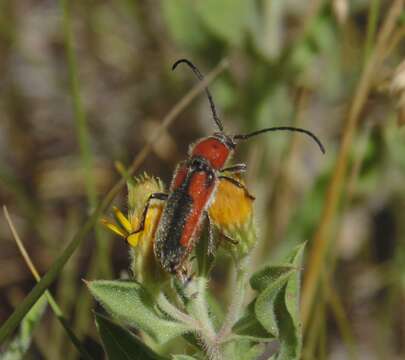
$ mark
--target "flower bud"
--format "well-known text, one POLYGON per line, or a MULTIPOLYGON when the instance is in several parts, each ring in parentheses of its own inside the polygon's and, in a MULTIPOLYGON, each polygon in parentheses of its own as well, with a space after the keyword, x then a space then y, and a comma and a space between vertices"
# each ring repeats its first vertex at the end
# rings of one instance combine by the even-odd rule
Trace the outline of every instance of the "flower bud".
POLYGON ((237 261, 248 255, 256 243, 257 239, 253 217, 253 203, 254 197, 249 194, 244 186, 243 180, 233 175, 233 179, 237 181, 241 186, 239 187, 234 183, 226 179, 219 179, 218 187, 213 201, 209 209, 209 215, 213 224, 220 234, 220 246, 224 247, 237 261))
POLYGON ((144 229, 135 233, 141 225, 146 205, 151 194, 158 192, 164 192, 164 185, 158 178, 152 177, 145 174, 127 182, 128 192, 128 218, 118 208, 113 208, 116 223, 104 218, 101 223, 116 234, 124 238, 131 247, 130 251, 132 260, 131 265, 131 269, 136 280, 149 288, 153 288, 167 277, 155 259, 153 251, 153 244, 157 228, 163 208, 163 202, 159 200, 152 200, 145 215, 144 229))

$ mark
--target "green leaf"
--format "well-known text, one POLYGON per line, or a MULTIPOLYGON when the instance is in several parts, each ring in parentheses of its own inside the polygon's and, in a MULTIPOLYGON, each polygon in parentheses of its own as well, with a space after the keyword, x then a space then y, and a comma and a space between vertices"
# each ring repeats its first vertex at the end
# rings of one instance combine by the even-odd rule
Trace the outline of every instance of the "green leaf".
MULTIPOLYGON (((297 246, 287 258, 283 265, 271 266, 267 266, 253 275, 250 280, 252 288, 258 291, 259 295, 254 302, 254 314, 259 323, 273 336, 278 338, 280 342, 280 350, 276 359, 294 359, 298 358, 301 350, 301 325, 299 319, 299 304, 300 272, 296 270, 301 266, 304 245, 297 246)), ((253 314, 249 313, 247 317, 243 318, 238 322, 235 330, 244 333, 249 334, 249 330, 258 329, 253 314)))
POLYGON ((262 291, 271 284, 275 282, 279 278, 294 269, 294 267, 290 265, 276 265, 272 266, 267 266, 253 274, 250 280, 251 287, 255 290, 260 292, 262 291))
POLYGON ((191 346, 195 347, 196 350, 200 350, 203 351, 203 349, 200 341, 195 333, 187 333, 183 335, 183 339, 188 342, 191 346))
POLYGON ((189 327, 180 323, 163 318, 156 310, 154 306, 154 301, 147 291, 138 283, 133 281, 116 281, 100 280, 87 283, 89 289, 93 295, 111 315, 145 332, 154 340, 158 343, 164 343, 191 330, 189 327))
MULTIPOLYGON (((300 357, 302 345, 302 332, 299 311, 300 272, 297 271, 290 277, 285 288, 276 301, 276 313, 279 314, 277 320, 279 328, 280 349, 276 359, 279 360, 290 360, 299 359, 300 357)), ((305 244, 297 246, 290 257, 291 264, 297 268, 301 267, 305 244)))
POLYGON ((256 317, 261 324, 272 336, 277 337, 279 336, 279 325, 276 318, 277 314, 276 315, 275 304, 277 297, 283 289, 287 283, 294 271, 291 270, 281 275, 274 281, 267 286, 258 296, 254 304, 255 312, 256 317))
POLYGON ((196 3, 198 11, 198 14, 203 22, 214 35, 233 45, 241 45, 246 33, 249 28, 250 23, 254 14, 254 2, 247 0, 224 0, 220 1, 214 0, 204 0, 196 3))
POLYGON ((29 348, 30 344, 31 344, 32 336, 36 326, 39 322, 45 310, 47 303, 46 297, 43 295, 35 304, 23 319, 20 328, 19 332, 14 339, 13 339, 4 353, 0 354, 0 358, 3 360, 13 360, 22 359, 29 348))
POLYGON ((261 354, 263 354, 265 348, 265 344, 254 344, 251 340, 243 339, 238 339, 235 341, 230 342, 232 343, 227 344, 223 350, 223 359, 246 360, 255 360, 259 359, 261 354))
POLYGON ((193 357, 188 355, 173 355, 172 358, 174 360, 194 360, 197 359, 193 357))
MULTIPOLYGON (((258 344, 251 346, 251 343, 250 346, 248 350, 242 353, 240 353, 240 355, 239 359, 242 360, 254 360, 258 359, 260 355, 264 353, 265 348, 264 344, 258 344)), ((237 351, 237 346, 236 349, 237 351)))
POLYGON ((241 338, 250 340, 255 341, 269 341, 274 337, 268 332, 266 330, 257 319, 254 312, 254 301, 248 305, 248 306, 244 314, 235 324, 232 329, 232 333, 236 335, 241 338))
POLYGON ((101 314, 95 314, 96 323, 104 348, 109 360, 164 360, 165 358, 155 353, 149 348, 139 339, 129 331, 101 314))

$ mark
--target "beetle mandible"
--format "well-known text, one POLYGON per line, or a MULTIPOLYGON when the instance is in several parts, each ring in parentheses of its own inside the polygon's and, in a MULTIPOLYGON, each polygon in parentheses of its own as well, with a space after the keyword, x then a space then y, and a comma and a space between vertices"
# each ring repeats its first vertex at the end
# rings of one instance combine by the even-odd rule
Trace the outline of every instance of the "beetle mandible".
MULTIPOLYGON (((218 129, 213 135, 200 139, 189 147, 188 158, 177 166, 168 193, 155 193, 151 194, 145 205, 139 227, 132 234, 143 231, 147 212, 152 200, 156 199, 165 201, 165 205, 158 225, 154 242, 154 253, 158 262, 165 271, 182 277, 185 271, 184 266, 186 260, 193 248, 199 236, 202 223, 204 219, 209 219, 208 210, 215 194, 219 180, 227 181, 236 187, 241 188, 252 198, 243 184, 236 179, 225 175, 225 173, 243 173, 246 169, 246 165, 242 163, 231 166, 225 167, 227 161, 233 153, 238 142, 242 141, 266 132, 283 130, 301 132, 311 137, 318 145, 323 153, 325 152, 323 145, 313 133, 301 128, 285 126, 265 128, 247 134, 229 135, 225 133, 222 123, 218 116, 214 102, 208 88, 204 88, 210 104, 214 121, 218 129)), ((203 76, 196 66, 186 59, 180 59, 173 64, 172 71, 181 63, 188 65, 197 77, 202 80, 203 76)))

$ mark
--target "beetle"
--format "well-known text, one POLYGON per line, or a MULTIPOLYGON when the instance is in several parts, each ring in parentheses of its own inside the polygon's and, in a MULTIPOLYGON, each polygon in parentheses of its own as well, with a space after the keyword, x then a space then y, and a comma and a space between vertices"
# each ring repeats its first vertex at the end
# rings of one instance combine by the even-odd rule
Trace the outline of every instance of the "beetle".
MULTIPOLYGON (((219 181, 226 181, 235 186, 243 189, 250 198, 255 199, 249 193, 245 186, 234 177, 226 176, 230 173, 243 173, 246 169, 246 165, 242 163, 226 167, 225 166, 235 150, 238 143, 263 133, 282 130, 300 132, 309 136, 317 143, 323 153, 325 152, 323 145, 313 133, 301 128, 285 126, 265 128, 247 134, 229 135, 225 133, 222 123, 218 116, 213 99, 207 87, 205 91, 210 104, 213 118, 218 130, 211 135, 198 140, 190 146, 187 159, 177 165, 168 193, 154 193, 149 196, 144 208, 139 226, 133 233, 137 233, 144 230, 146 215, 152 200, 161 200, 165 201, 163 212, 158 224, 154 242, 154 253, 157 261, 164 270, 180 277, 184 276, 186 260, 193 248, 199 236, 203 220, 207 219, 210 225, 208 210, 214 198, 219 181)), ((196 66, 187 59, 180 59, 173 64, 172 71, 180 64, 188 65, 199 80, 203 80, 203 76, 196 66)))

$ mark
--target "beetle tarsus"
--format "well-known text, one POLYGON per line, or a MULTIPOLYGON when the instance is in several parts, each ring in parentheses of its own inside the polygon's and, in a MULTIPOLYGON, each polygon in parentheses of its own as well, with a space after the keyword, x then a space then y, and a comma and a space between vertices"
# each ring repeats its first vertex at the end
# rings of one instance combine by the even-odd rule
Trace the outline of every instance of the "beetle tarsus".
POLYGON ((195 275, 195 273, 193 272, 191 272, 191 264, 189 263, 183 264, 176 272, 176 274, 185 289, 192 280, 195 275))
POLYGON ((138 229, 137 229, 130 233, 128 237, 132 235, 140 232, 144 230, 147 212, 149 208, 150 204, 151 201, 155 199, 158 200, 165 200, 168 198, 168 194, 164 193, 152 193, 149 197, 144 208, 142 215, 141 221, 139 226, 138 229))
POLYGON ((222 175, 217 178, 225 180, 231 183, 241 189, 243 189, 247 197, 248 197, 252 200, 256 200, 254 196, 250 194, 245 185, 238 181, 237 179, 223 175, 222 175))
POLYGON ((221 232, 220 233, 221 237, 226 241, 232 244, 233 245, 238 245, 239 243, 239 241, 234 239, 227 235, 221 232))

